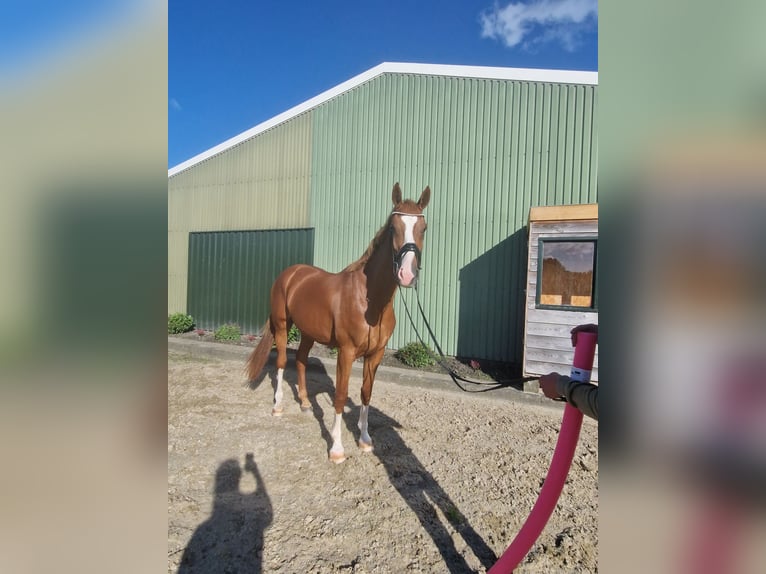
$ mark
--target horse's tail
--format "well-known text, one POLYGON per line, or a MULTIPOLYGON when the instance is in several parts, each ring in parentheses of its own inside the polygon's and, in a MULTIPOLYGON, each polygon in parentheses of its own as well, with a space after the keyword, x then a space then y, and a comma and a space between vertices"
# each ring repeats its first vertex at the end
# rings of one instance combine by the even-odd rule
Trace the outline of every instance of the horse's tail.
POLYGON ((246 368, 248 381, 254 381, 258 376, 266 363, 274 341, 274 337, 271 326, 271 319, 268 318, 261 332, 261 340, 251 354, 247 362, 246 368))

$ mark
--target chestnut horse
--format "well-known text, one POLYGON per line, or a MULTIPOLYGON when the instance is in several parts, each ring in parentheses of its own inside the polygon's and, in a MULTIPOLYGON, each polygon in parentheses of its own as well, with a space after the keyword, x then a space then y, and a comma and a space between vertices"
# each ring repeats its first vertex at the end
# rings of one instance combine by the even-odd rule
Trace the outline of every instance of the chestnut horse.
POLYGON ((397 286, 412 287, 417 281, 426 223, 423 211, 430 200, 430 188, 426 186, 417 202, 402 199, 401 190, 397 182, 392 191, 393 210, 362 256, 339 273, 329 273, 316 267, 301 264, 289 267, 278 276, 271 290, 271 313, 262 331, 262 338, 248 360, 247 373, 251 381, 256 379, 265 365, 274 340, 277 348, 277 376, 272 415, 282 415, 282 385, 286 359, 287 333, 293 323, 301 331, 301 338, 296 357, 298 380, 298 394, 303 412, 311 410, 306 389, 306 366, 309 352, 315 342, 338 348, 334 404, 335 415, 329 459, 336 463, 344 462, 345 458, 341 437, 342 412, 348 396, 348 384, 353 362, 360 357, 364 357, 359 426, 360 434, 359 447, 366 452, 372 451, 372 441, 368 433, 368 412, 375 375, 396 322, 393 307, 393 301, 397 286))

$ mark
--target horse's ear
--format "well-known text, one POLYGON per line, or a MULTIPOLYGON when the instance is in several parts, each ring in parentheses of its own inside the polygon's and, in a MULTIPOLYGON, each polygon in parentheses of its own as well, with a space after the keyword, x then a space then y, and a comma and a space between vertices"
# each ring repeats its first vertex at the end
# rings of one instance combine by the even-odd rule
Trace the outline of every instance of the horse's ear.
POLYGON ((431 193, 430 186, 427 186, 423 191, 417 203, 419 208, 424 211, 430 200, 430 195, 431 193))
POLYGON ((402 201, 402 193, 398 182, 394 184, 392 192, 392 199, 394 206, 399 205, 402 201))

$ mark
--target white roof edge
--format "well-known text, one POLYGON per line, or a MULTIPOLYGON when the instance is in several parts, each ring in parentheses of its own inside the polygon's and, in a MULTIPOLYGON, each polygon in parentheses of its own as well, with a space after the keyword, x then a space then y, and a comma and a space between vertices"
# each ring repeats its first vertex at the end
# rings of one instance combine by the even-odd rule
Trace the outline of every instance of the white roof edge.
POLYGON ((313 108, 378 76, 386 73, 413 74, 538 82, 594 85, 598 85, 598 72, 519 68, 410 63, 384 62, 339 84, 302 103, 295 106, 169 169, 167 177, 171 177, 197 164, 313 108))
POLYGON ((377 67, 386 67, 383 72, 462 77, 556 83, 598 85, 598 72, 542 69, 498 67, 430 64, 408 63, 386 62, 377 67))

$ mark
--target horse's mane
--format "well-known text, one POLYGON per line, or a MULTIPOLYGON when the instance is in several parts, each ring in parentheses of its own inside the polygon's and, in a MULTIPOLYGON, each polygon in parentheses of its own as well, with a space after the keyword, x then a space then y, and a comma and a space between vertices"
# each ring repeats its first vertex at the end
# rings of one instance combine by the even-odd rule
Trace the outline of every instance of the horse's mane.
POLYGON ((381 243, 389 230, 389 226, 390 214, 385 223, 378 231, 361 257, 354 262, 348 265, 342 272, 353 272, 362 269, 366 264, 374 252, 381 243))
MULTIPOLYGON (((361 257, 346 267, 342 272, 352 272, 362 269, 366 264, 372 255, 381 243, 389 229, 391 216, 390 213, 384 224, 378 231, 361 257)), ((394 208, 394 211, 400 211, 409 207, 413 207, 417 210, 417 205, 412 200, 406 200, 394 208)))

